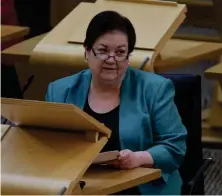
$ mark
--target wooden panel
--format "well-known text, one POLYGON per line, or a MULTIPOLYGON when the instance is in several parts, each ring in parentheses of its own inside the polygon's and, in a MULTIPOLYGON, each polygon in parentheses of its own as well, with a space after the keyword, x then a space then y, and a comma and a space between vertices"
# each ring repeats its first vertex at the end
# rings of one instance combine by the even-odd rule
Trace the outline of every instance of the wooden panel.
POLYGON ((205 76, 210 79, 219 80, 217 81, 222 81, 222 63, 217 65, 216 65, 210 68, 205 71, 205 76))
POLYGON ((179 4, 180 3, 185 3, 187 6, 187 16, 184 22, 173 36, 174 38, 187 39, 204 41, 221 42, 222 42, 222 24, 221 20, 222 16, 222 1, 220 0, 177 0, 179 4))
MULTIPOLYGON (((166 71, 186 65, 198 62, 203 60, 207 60, 216 59, 221 55, 222 51, 222 44, 218 43, 207 42, 199 41, 186 40, 174 39, 170 39, 166 44, 160 54, 162 58, 155 61, 153 57, 155 69, 158 72, 162 72, 166 71)), ((38 36, 33 38, 22 42, 7 49, 2 52, 2 62, 9 64, 15 63, 22 62, 23 64, 27 62, 31 55, 33 50, 38 43, 47 35, 45 34, 38 36)), ((130 65, 134 67, 138 68, 143 59, 147 56, 149 56, 152 58, 152 51, 135 50, 130 58, 130 65)), ((67 64, 66 68, 71 71, 67 71, 68 74, 77 72, 87 68, 87 64, 82 59, 82 64, 78 60, 77 62, 73 59, 72 64, 67 64)), ((46 61, 41 67, 38 63, 35 67, 39 67, 40 70, 52 71, 48 67, 43 65, 49 65, 46 61)), ((34 66, 25 65, 23 69, 21 63, 18 66, 24 71, 28 69, 33 69, 35 71, 34 66)), ((73 56, 76 56, 76 60, 83 58, 82 56, 82 52, 73 54, 73 56)), ((54 69, 57 67, 56 61, 54 65, 53 63, 54 69)), ((61 69, 65 66, 59 66, 61 69)), ((59 60, 63 60, 60 57, 59 60)), ((62 77, 66 75, 63 74, 62 77)))
POLYGON ((1 140, 3 138, 6 133, 9 129, 10 127, 10 125, 7 125, 1 124, 1 140))
POLYGON ((138 168, 130 170, 106 169, 108 168, 103 169, 101 168, 94 168, 92 167, 87 170, 82 179, 86 182, 86 185, 83 190, 83 194, 88 195, 93 195, 112 194, 120 191, 126 189, 142 184, 152 181, 161 177, 161 170, 157 169, 143 168, 138 168))
MULTIPOLYGON (((100 1, 92 6, 90 12, 86 13, 77 27, 73 32, 72 36, 69 39, 70 42, 77 43, 83 43, 85 37, 85 33, 88 25, 91 19, 97 14, 102 11, 107 10, 113 10, 118 12, 129 18, 134 26, 138 38, 136 44, 135 48, 140 49, 150 49, 157 50, 161 42, 165 43, 172 35, 167 34, 169 30, 175 26, 179 27, 180 23, 175 22, 179 16, 185 12, 185 5, 169 4, 169 5, 156 1, 156 3, 148 3, 151 1, 137 1, 133 2, 123 1, 115 1, 107 0, 105 1, 100 1), (161 13, 161 17, 159 17, 159 13, 161 13), (155 23, 153 19, 153 18, 155 18, 155 23)), ((150 2, 155 2, 154 0, 150 2)), ((75 9, 77 10, 79 6, 75 9)))
POLYGON ((103 134, 109 138, 111 131, 101 123, 93 118, 91 116, 84 112, 79 108, 73 105, 69 104, 55 103, 40 101, 21 100, 17 99, 1 98, 2 110, 2 115, 12 122, 17 125, 42 127, 49 128, 55 128, 68 130, 89 131, 97 131, 103 134))
MULTIPOLYGON (((84 69, 87 65, 84 59, 84 49, 82 44, 74 44, 68 42, 71 36, 72 36, 76 29, 80 29, 85 19, 90 17, 93 10, 98 6, 103 8, 104 1, 99 1, 95 3, 82 3, 79 5, 69 14, 54 28, 40 41, 34 49, 31 56, 30 61, 32 65, 53 67, 60 66, 64 66, 64 63, 67 67, 74 68, 79 68, 84 69), (74 27, 79 27, 77 28, 71 28, 70 23, 74 27)), ((154 6, 154 10, 160 11, 162 7, 168 11, 167 19, 163 21, 163 23, 156 25, 150 29, 160 30, 157 35, 157 38, 153 38, 154 34, 151 33, 149 37, 144 31, 142 36, 151 41, 151 44, 156 44, 157 40, 159 45, 155 46, 155 50, 145 50, 140 52, 140 62, 134 66, 139 67, 141 62, 148 56, 150 60, 145 67, 145 70, 153 70, 151 65, 154 61, 159 51, 165 44, 168 39, 172 36, 179 24, 181 24, 185 17, 184 13, 186 10, 184 5, 171 6, 164 2, 164 6, 162 6, 161 6, 159 0, 154 2, 158 2, 158 6, 153 3, 149 6, 154 6), (170 20, 170 24, 165 24, 164 22, 169 22, 170 20), (161 36, 164 34, 164 37, 161 36)), ((115 6, 119 3, 126 5, 131 4, 131 11, 136 4, 138 3, 115 2, 115 6)), ((137 21, 141 22, 141 16, 139 20, 137 16, 137 21)), ((145 13, 149 13, 149 9, 147 9, 145 13)), ((144 13, 147 19, 149 17, 144 13)), ((140 38, 139 41, 140 43, 142 38, 140 38)), ((148 23, 145 23, 144 27, 148 23)), ((134 57, 137 59, 139 57, 134 57)), ((85 34, 85 31, 82 33, 85 34)), ((123 5, 122 7, 125 9, 123 5)), ((156 22, 153 24, 157 24, 156 22)))
POLYGON ((217 60, 220 55, 221 55, 222 51, 222 44, 218 43, 207 42, 201 41, 188 40, 174 39, 169 40, 166 45, 163 49, 161 53, 161 59, 157 59, 155 63, 154 62, 155 72, 164 72, 184 66, 191 65, 201 61, 208 60, 217 60))
POLYGON ((53 27, 55 26, 68 14, 81 2, 92 2, 92 3, 96 1, 97 0, 62 0, 64 1, 58 0, 51 0, 50 12, 51 14, 51 26, 53 27))
POLYGON ((212 127, 222 127, 222 105, 218 100, 218 94, 219 92, 216 85, 215 88, 216 86, 213 96, 211 108, 209 119, 209 125, 212 127))
POLYGON ((23 128, 16 127, 9 130, 2 141, 1 147, 2 153, 1 163, 2 163, 1 173, 2 181, 1 179, 2 187, 1 185, 2 194, 34 195, 38 195, 42 194, 47 195, 58 195, 61 189, 65 186, 70 193, 95 158, 99 153, 107 141, 107 137, 101 137, 96 143, 92 143, 85 140, 84 134, 79 133, 50 130, 47 129, 23 128))
POLYGON ((2 43, 12 40, 23 37, 24 36, 28 34, 29 32, 29 28, 27 27, 16 26, 6 25, 1 25, 1 41, 2 43))
POLYGON ((174 1, 178 1, 176 2, 190 5, 200 6, 204 6, 209 7, 213 5, 213 2, 210 0, 172 0, 174 1))
POLYGON ((23 41, 8 48, 2 51, 1 61, 5 63, 4 64, 8 65, 12 65, 16 63, 17 62, 27 62, 29 59, 31 55, 33 50, 38 43, 40 41, 44 38, 46 34, 42 34, 38 36, 36 36, 34 37, 23 41))
MULTIPOLYGON (((36 63, 30 67, 31 66, 25 65, 23 69, 22 67, 22 63, 27 63, 32 54, 33 51, 36 46, 47 34, 43 34, 24 41, 18 44, 14 45, 9 48, 2 51, 2 62, 7 65, 18 64, 19 68, 18 69, 21 67, 22 71, 20 72, 26 72, 26 70, 31 69, 34 71, 32 73, 36 72, 33 70, 40 70, 41 76, 44 70, 51 73, 50 75, 55 74, 51 72, 51 71, 47 66, 52 65, 45 61, 41 62, 41 64, 37 63, 36 63)), ((53 69, 60 69, 60 71, 58 72, 62 73, 61 69, 68 70, 64 72, 66 72, 68 76, 69 75, 76 72, 81 71, 88 68, 88 66, 84 60, 84 51, 82 47, 78 47, 78 50, 76 47, 75 53, 73 50, 73 53, 72 58, 68 59, 65 60, 71 63, 66 64, 66 67, 62 66, 61 65, 61 61, 66 59, 60 58, 64 55, 62 54, 57 54, 59 55, 59 59, 55 58, 50 60, 53 66, 53 69)), ((142 63, 144 58, 148 57, 153 60, 148 62, 148 66, 144 67, 146 71, 151 71, 152 68, 149 68, 149 65, 154 62, 155 58, 154 57, 154 51, 146 50, 134 50, 130 58, 130 64, 132 67, 139 68, 140 64, 142 63)), ((61 77, 61 74, 58 76, 60 77, 54 77, 48 80, 52 81, 61 77)), ((67 75, 63 74, 62 77, 63 77, 67 75)), ((16 70, 19 72, 21 71, 16 70)))
POLYGON ((217 81, 216 84, 214 91, 211 109, 209 120, 209 124, 213 127, 222 127, 222 89, 222 64, 218 64, 210 68, 205 71, 205 75, 208 79, 212 79, 217 81))

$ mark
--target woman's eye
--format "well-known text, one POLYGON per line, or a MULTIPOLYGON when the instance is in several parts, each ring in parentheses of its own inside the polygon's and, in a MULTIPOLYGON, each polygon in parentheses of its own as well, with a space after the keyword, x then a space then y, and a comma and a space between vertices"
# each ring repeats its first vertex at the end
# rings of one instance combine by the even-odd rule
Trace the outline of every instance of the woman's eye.
POLYGON ((117 51, 118 56, 119 55, 122 55, 126 53, 124 50, 119 50, 121 51, 117 51))
POLYGON ((99 49, 97 50, 101 53, 106 53, 108 51, 105 49, 99 49))

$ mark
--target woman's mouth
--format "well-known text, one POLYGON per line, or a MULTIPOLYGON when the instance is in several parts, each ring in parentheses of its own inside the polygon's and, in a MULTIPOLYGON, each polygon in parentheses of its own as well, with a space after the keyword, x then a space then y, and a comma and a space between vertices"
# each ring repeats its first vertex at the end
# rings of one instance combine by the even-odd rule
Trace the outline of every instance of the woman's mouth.
POLYGON ((108 70, 118 70, 116 68, 104 67, 101 69, 108 70))

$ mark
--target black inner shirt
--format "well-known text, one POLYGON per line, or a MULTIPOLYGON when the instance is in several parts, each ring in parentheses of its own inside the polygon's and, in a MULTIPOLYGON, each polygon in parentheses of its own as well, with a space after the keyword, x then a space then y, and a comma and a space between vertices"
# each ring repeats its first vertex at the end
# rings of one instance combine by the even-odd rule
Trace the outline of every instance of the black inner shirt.
MULTIPOLYGON (((84 106, 84 112, 85 112, 97 120, 102 123, 112 131, 111 137, 110 137, 108 141, 104 147, 101 152, 112 151, 116 150, 120 151, 121 150, 119 138, 119 106, 118 106, 109 112, 100 114, 93 111, 90 107, 87 99, 84 106)), ((115 195, 140 195, 140 193, 137 187, 134 187, 129 189, 121 191, 122 192, 115 193, 115 195)))

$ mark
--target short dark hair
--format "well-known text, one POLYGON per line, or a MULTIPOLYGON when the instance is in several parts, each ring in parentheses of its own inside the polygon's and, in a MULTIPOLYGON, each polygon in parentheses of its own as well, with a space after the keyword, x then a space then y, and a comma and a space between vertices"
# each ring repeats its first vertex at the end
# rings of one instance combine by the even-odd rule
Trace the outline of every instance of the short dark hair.
POLYGON ((88 26, 86 33, 86 37, 84 43, 84 47, 87 47, 88 49, 92 49, 92 47, 97 38, 106 33, 109 32, 117 30, 122 32, 126 34, 128 38, 128 51, 130 54, 133 50, 135 45, 136 39, 136 35, 135 30, 132 24, 129 19, 125 17, 114 11, 103 11, 93 17, 88 26))

